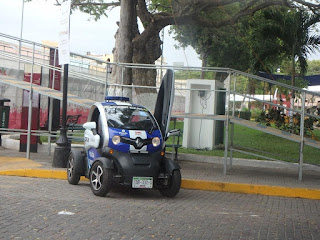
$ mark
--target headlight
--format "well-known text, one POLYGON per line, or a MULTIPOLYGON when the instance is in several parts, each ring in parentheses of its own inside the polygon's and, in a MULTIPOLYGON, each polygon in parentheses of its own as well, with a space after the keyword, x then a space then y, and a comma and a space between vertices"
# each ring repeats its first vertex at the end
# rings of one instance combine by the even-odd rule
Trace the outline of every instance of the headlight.
POLYGON ((152 144, 155 148, 156 147, 160 145, 160 141, 159 137, 154 137, 152 140, 152 144))
POLYGON ((112 137, 112 141, 114 145, 118 145, 119 144, 121 140, 120 141, 120 136, 116 135, 112 137))

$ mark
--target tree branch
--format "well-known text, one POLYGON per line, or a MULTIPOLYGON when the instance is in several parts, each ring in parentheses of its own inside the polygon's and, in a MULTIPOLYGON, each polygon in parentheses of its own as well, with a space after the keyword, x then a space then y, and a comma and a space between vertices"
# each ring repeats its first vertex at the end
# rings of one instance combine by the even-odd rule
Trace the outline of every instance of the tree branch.
MULTIPOLYGON (((71 7, 82 6, 95 6, 108 7, 113 7, 120 6, 120 0, 117 2, 106 3, 100 2, 91 2, 88 0, 72 0, 71 5, 71 7)), ((56 0, 56 6, 61 6, 61 4, 59 0, 56 0)))
POLYGON ((80 3, 72 3, 71 7, 72 6, 97 6, 108 7, 106 8, 110 7, 113 7, 120 6, 120 2, 104 3, 92 3, 88 2, 82 3, 78 2, 80 3))
POLYGON ((205 19, 198 16, 198 15, 193 17, 193 20, 202 26, 207 27, 211 27, 218 28, 223 26, 237 23, 242 17, 247 16, 253 15, 256 12, 262 9, 272 6, 277 6, 275 5, 282 6, 288 6, 288 5, 287 1, 283 0, 275 0, 273 1, 266 1, 256 6, 251 8, 248 6, 245 7, 235 15, 231 17, 228 19, 215 22, 209 21, 205 19))
MULTIPOLYGON (((155 34, 159 33, 162 28, 169 25, 183 25, 192 24, 199 25, 205 27, 219 28, 223 26, 230 25, 237 23, 241 18, 245 16, 249 16, 260 10, 268 7, 277 5, 280 6, 289 6, 289 3, 285 0, 275 0, 265 1, 255 6, 251 5, 259 1, 253 0, 240 11, 235 15, 227 19, 215 22, 202 18, 200 14, 196 14, 200 11, 198 11, 188 14, 175 15, 168 13, 163 13, 163 12, 153 15, 153 21, 147 26, 142 34, 136 37, 135 41, 145 45, 149 38, 155 34)), ((200 1, 200 0, 195 2, 198 3, 202 2, 202 4, 205 5, 205 10, 209 11, 213 6, 217 6, 217 3, 221 2, 224 5, 231 4, 238 1, 230 0, 222 1, 218 0, 213 2, 208 0, 200 1)))
POLYGON ((147 7, 146 2, 145 0, 138 0, 137 6, 137 14, 145 28, 152 20, 152 14, 148 11, 147 7))

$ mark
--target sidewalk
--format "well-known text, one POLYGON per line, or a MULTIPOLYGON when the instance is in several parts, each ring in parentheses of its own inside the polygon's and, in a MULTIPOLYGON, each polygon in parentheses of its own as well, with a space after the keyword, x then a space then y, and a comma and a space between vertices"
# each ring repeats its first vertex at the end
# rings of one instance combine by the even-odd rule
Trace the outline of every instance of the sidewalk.
MULTIPOLYGON (((314 199, 320 199, 320 167, 306 164, 304 166, 302 182, 298 180, 298 165, 291 163, 275 162, 258 160, 234 159, 232 168, 228 170, 228 175, 223 175, 223 158, 184 154, 179 154, 178 161, 181 167, 182 179, 182 188, 205 190, 221 191, 256 194, 291 197, 298 197, 314 199)), ((66 169, 60 168, 52 168, 53 153, 50 157, 47 153, 30 153, 30 159, 26 159, 26 154, 13 149, 4 148, 0 146, 0 175, 10 175, 32 177, 66 179, 66 169)), ((171 157, 170 153, 167 157, 171 157)))

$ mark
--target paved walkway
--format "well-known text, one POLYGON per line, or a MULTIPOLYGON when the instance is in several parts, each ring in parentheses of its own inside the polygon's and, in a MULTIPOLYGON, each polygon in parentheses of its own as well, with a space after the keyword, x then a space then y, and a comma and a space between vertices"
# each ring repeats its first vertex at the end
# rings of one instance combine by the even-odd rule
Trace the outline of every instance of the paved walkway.
MULTIPOLYGON (((228 170, 228 175, 223 175, 223 158, 194 155, 179 154, 178 161, 181 166, 182 179, 182 188, 235 192, 294 197, 298 197, 314 199, 320 199, 320 167, 312 165, 305 164, 303 172, 303 181, 298 181, 298 165, 290 163, 276 162, 256 160, 234 159, 232 168, 228 170)), ((26 154, 16 150, 4 148, 0 146, 0 175, 9 175, 51 178, 66 178, 66 170, 59 168, 52 168, 53 153, 50 157, 47 153, 31 153, 30 160, 25 158, 26 154)))

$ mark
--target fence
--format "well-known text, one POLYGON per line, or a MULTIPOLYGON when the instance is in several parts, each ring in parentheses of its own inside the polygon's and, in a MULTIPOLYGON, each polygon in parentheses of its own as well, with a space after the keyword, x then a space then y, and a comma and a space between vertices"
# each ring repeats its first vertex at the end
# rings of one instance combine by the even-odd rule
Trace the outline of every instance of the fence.
MULTIPOLYGON (((224 173, 227 173, 228 166, 227 159, 231 168, 233 152, 240 152, 271 160, 278 160, 278 158, 267 156, 271 152, 264 152, 259 149, 253 149, 247 146, 240 146, 234 142, 234 125, 242 125, 275 135, 298 144, 298 158, 293 161, 299 162, 299 179, 302 179, 302 168, 305 145, 319 148, 318 143, 311 133, 311 138, 306 138, 306 134, 313 129, 315 122, 320 120, 316 111, 317 103, 320 99, 320 94, 278 82, 227 68, 216 68, 182 67, 155 65, 116 63, 110 63, 103 60, 72 53, 69 74, 69 83, 68 94, 73 94, 82 98, 101 102, 110 91, 122 96, 125 89, 130 89, 132 96, 132 102, 146 106, 149 110, 153 111, 161 77, 167 69, 173 69, 175 74, 175 93, 172 117, 180 120, 185 119, 183 146, 188 146, 191 138, 205 137, 204 141, 211 142, 203 148, 212 149, 223 137, 225 155, 224 168, 224 173), (139 74, 134 74, 133 84, 123 85, 123 73, 127 69, 131 69, 136 72, 143 71, 153 71, 153 86, 145 86, 139 85, 139 74), (190 130, 190 126, 200 127, 197 136, 190 130), (261 122, 251 125, 247 122, 253 117, 261 122), (201 72, 205 72, 205 80, 200 80, 201 72), (220 134, 220 140, 213 137, 214 133, 220 134), (274 125, 280 131, 275 131, 270 126, 274 125), (247 121, 239 121, 243 118, 247 118, 247 121), (112 72, 108 71, 112 65, 112 72), (209 126, 206 131, 205 126, 209 126)), ((58 73, 63 74, 63 68, 50 63, 50 51, 57 52, 56 48, 24 40, 3 34, 0 35, 0 66, 7 75, 21 81, 27 65, 31 65, 31 77, 36 67, 41 67, 41 86, 49 86, 52 79, 58 73), (17 49, 21 42, 21 52, 17 49)), ((52 99, 47 100, 48 96, 41 96, 40 110, 49 115, 48 119, 41 119, 50 121, 48 131, 31 130, 29 125, 28 130, 8 129, 2 129, 2 133, 13 134, 27 134, 29 143, 31 135, 43 135, 55 138, 57 133, 50 128, 52 120, 52 99)), ((1 97, 7 97, 16 96, 12 100, 12 109, 20 109, 22 100, 22 90, 17 90, 14 85, 9 86, 1 84, 1 97)), ((67 109, 74 113, 84 112, 81 122, 85 120, 89 106, 77 106, 69 104, 67 109)), ((36 87, 30 80, 30 90, 34 91, 36 87)), ((33 101, 29 99, 29 107, 33 101)), ((29 121, 32 115, 29 113, 29 121)))

